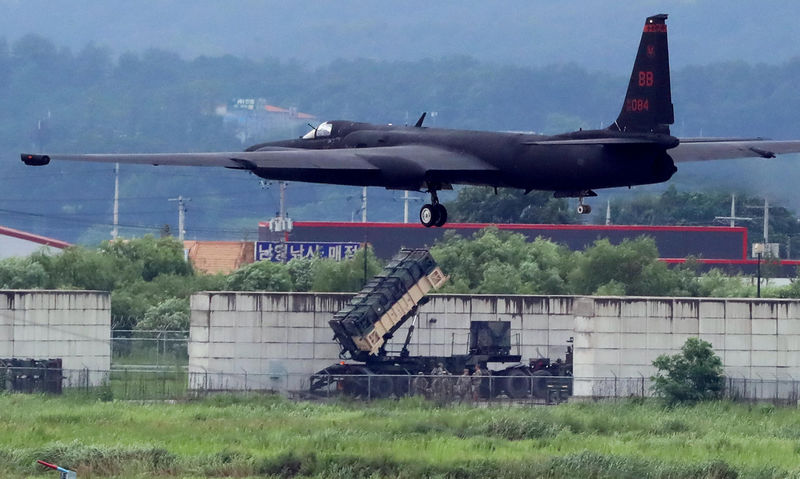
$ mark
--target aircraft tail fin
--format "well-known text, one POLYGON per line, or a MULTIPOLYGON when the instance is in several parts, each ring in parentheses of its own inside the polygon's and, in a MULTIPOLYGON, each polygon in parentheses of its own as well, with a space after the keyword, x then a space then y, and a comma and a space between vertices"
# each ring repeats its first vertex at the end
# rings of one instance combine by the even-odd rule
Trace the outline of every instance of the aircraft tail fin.
POLYGON ((667 37, 666 14, 659 14, 646 19, 639 47, 622 110, 617 119, 609 128, 617 131, 652 132, 669 134, 669 125, 674 122, 674 116, 671 93, 669 61, 667 37))

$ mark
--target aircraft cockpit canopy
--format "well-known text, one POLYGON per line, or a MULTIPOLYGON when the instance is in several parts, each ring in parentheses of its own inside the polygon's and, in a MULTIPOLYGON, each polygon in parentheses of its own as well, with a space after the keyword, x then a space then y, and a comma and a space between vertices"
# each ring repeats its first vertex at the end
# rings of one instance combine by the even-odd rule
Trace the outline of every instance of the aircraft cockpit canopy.
POLYGON ((309 132, 302 136, 302 139, 311 139, 329 137, 331 134, 332 128, 332 124, 329 122, 324 122, 317 127, 309 131, 309 132))

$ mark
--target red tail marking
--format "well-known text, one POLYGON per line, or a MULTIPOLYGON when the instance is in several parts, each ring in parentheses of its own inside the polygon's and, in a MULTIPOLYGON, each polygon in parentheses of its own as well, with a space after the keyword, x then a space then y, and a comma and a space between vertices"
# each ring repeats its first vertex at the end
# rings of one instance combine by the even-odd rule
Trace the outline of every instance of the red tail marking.
POLYGON ((646 24, 643 31, 646 33, 667 33, 667 28, 666 24, 646 24))

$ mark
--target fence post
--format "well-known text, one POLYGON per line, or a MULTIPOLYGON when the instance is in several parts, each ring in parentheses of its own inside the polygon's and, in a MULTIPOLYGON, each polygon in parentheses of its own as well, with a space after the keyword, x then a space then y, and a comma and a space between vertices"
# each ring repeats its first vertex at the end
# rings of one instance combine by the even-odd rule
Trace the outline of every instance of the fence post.
POLYGON ((618 398, 617 385, 617 376, 613 370, 612 369, 612 374, 614 377, 614 394, 615 402, 618 398))
POLYGON ((641 377, 641 397, 644 398, 645 396, 645 380, 644 376, 640 371, 639 373, 641 377))

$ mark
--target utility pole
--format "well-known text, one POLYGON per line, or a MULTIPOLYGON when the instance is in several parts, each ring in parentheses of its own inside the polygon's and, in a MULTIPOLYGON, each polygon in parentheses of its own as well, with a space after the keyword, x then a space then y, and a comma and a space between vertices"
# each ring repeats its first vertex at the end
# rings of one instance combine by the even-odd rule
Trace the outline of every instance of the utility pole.
POLYGON ((715 221, 729 221, 731 228, 735 227, 737 221, 752 221, 752 218, 746 217, 737 217, 735 213, 736 213, 735 202, 735 194, 731 194, 731 205, 730 216, 726 217, 722 216, 715 217, 715 221))
POLYGON ((176 201, 178 205, 178 217, 179 221, 178 230, 178 239, 183 242, 185 234, 185 214, 186 212, 185 203, 192 200, 189 198, 185 198, 179 195, 177 198, 171 198, 167 201, 176 201))
POLYGON ((283 241, 288 242, 289 229, 286 222, 287 217, 286 208, 286 189, 287 185, 285 181, 280 181, 280 201, 279 212, 280 220, 283 226, 283 241))
POLYGON ((286 182, 281 181, 280 183, 279 181, 280 191, 279 216, 282 219, 286 218, 285 198, 286 192, 286 182))
POLYGON ((119 200, 119 163, 115 163, 115 176, 114 191, 113 214, 113 228, 111 234, 112 240, 116 240, 118 237, 118 232, 119 200))
POLYGON ((763 229, 764 243, 769 243, 768 236, 769 214, 769 205, 768 200, 765 196, 764 203, 764 216, 763 229))
POLYGON ((366 223, 367 221, 367 188, 365 185, 362 190, 362 223, 366 223))
POLYGON ((405 189, 404 196, 404 223, 408 223, 408 211, 409 191, 405 189))
POLYGON ((408 223, 409 201, 414 201, 423 199, 417 196, 409 196, 409 191, 405 190, 403 199, 404 205, 404 223, 408 223))

